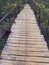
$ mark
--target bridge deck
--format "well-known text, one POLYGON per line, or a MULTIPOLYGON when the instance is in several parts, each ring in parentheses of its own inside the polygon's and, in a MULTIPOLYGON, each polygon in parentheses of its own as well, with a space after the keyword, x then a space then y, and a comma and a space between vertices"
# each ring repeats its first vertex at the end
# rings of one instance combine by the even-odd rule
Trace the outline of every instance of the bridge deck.
POLYGON ((27 3, 24 7, 24 8, 19 14, 15 20, 15 22, 12 26, 11 28, 11 32, 7 40, 7 43, 4 48, 2 52, 2 56, 1 54, 2 59, 0 61, 0 65, 49 65, 49 54, 46 41, 45 40, 43 36, 44 35, 42 35, 36 20, 34 13, 31 9, 29 5, 27 3))

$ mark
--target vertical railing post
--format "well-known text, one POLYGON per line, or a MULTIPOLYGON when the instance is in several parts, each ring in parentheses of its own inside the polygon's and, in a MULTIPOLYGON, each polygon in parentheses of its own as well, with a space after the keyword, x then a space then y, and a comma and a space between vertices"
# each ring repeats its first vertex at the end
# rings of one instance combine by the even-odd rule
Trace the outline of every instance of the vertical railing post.
POLYGON ((49 27, 49 17, 48 19, 48 29, 49 27))
POLYGON ((40 20, 41 22, 40 17, 41 13, 40 15, 41 11, 41 8, 39 6, 39 17, 38 22, 39 20, 39 26, 40 24, 40 20))
POLYGON ((48 31, 49 27, 49 13, 47 16, 48 18, 47 29, 48 31))
POLYGON ((49 19, 48 17, 48 22, 47 27, 48 33, 49 35, 49 19))
POLYGON ((9 19, 8 23, 9 21, 8 26, 8 31, 10 31, 11 23, 11 16, 10 14, 8 18, 9 19))

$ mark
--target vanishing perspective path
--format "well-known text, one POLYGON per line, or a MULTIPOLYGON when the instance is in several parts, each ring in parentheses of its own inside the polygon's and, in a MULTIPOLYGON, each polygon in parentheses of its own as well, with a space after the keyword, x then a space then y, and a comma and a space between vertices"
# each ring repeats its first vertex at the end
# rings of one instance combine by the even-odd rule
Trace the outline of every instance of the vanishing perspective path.
POLYGON ((0 65, 49 65, 49 52, 47 46, 47 44, 42 33, 41 32, 36 19, 33 9, 32 11, 30 7, 28 4, 25 4, 24 9, 20 12, 15 20, 15 22, 12 26, 11 28, 11 32, 6 42, 7 43, 4 48, 1 55, 0 65))

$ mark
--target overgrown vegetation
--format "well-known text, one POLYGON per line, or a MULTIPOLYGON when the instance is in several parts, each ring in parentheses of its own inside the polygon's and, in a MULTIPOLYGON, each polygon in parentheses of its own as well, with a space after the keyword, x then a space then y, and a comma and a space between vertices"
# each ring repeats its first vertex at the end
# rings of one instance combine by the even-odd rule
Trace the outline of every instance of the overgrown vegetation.
POLYGON ((8 12, 9 12, 11 8, 15 7, 16 5, 24 2, 23 0, 0 0, 0 19, 8 12))
POLYGON ((38 22, 42 32, 44 35, 45 39, 47 42, 48 48, 49 46, 49 0, 34 0, 34 4, 32 4, 32 8, 34 9, 38 22))
POLYGON ((12 7, 16 6, 16 4, 15 0, 14 1, 12 0, 0 0, 0 20, 12 7))

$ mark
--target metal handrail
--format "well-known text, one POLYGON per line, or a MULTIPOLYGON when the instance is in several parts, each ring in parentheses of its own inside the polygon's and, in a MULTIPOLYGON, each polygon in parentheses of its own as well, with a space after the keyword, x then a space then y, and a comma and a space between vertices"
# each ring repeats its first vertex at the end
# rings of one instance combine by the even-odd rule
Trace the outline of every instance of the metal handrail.
POLYGON ((19 5, 18 5, 14 7, 3 17, 0 21, 0 23, 3 22, 4 19, 8 16, 9 16, 12 11, 16 9, 19 5))
MULTIPOLYGON (((20 5, 18 5, 14 7, 3 17, 0 21, 0 25, 3 21, 4 22, 5 19, 10 17, 10 14, 14 11, 15 12, 16 10, 16 13, 20 12, 20 5)), ((7 30, 6 30, 3 28, 1 28, 0 31, 0 39, 1 39, 3 35, 4 35, 7 30)))

